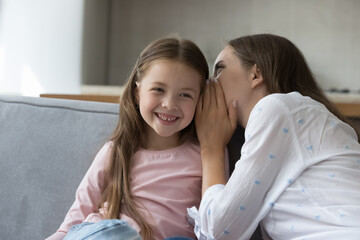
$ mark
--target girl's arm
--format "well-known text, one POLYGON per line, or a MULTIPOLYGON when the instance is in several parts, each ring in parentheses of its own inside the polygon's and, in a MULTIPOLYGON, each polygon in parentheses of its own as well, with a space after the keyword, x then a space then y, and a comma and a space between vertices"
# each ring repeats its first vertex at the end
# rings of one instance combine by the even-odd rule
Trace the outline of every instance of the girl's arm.
POLYGON ((82 223, 88 215, 97 211, 98 204, 100 200, 101 194, 104 188, 105 170, 106 165, 109 161, 112 144, 107 142, 98 153, 83 179, 82 180, 76 192, 75 200, 73 204, 66 215, 64 220, 57 231, 46 240, 54 240, 63 239, 69 230, 71 226, 82 223))

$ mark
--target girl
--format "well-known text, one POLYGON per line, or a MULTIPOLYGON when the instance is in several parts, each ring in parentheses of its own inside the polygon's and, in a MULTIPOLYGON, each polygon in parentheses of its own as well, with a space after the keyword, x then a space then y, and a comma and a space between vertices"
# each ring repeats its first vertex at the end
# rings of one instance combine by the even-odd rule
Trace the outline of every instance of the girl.
POLYGON ((140 239, 138 232, 144 240, 161 239, 176 236, 194 237, 193 231, 186 218, 186 207, 199 204, 201 196, 201 168, 200 151, 196 138, 193 119, 196 106, 208 75, 208 66, 205 58, 199 48, 192 41, 173 38, 163 38, 152 43, 143 50, 128 80, 121 98, 118 124, 112 138, 99 152, 77 190, 75 201, 66 216, 58 231, 47 239, 62 239, 74 224, 65 239, 83 239, 89 236, 108 239, 115 235, 115 239, 140 239))
POLYGON ((260 221, 265 239, 359 239, 360 233, 360 154, 359 133, 336 109, 319 88, 302 54, 295 45, 283 37, 267 34, 259 34, 231 40, 217 58, 214 72, 216 80, 207 86, 203 98, 199 103, 196 115, 197 134, 200 142, 203 167, 203 195, 199 211, 194 208, 189 210, 196 222, 196 235, 202 239, 248 239, 260 221), (238 122, 245 130, 245 142, 241 150, 241 157, 236 164, 235 169, 227 183, 225 181, 223 163, 223 150, 238 122))

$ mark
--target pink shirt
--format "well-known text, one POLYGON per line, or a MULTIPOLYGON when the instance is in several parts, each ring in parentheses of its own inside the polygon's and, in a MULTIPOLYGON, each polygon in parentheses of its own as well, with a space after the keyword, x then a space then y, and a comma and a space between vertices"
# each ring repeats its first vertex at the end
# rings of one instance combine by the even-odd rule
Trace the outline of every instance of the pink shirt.
MULTIPOLYGON (((139 210, 146 216, 148 216, 146 208, 151 215, 146 220, 153 226, 154 234, 154 239, 162 239, 173 236, 185 236, 195 238, 193 231, 193 227, 187 222, 187 216, 186 208, 193 206, 199 206, 201 195, 201 186, 202 170, 199 146, 187 142, 179 146, 169 150, 154 151, 141 149, 134 154, 132 175, 132 190, 134 195, 143 207, 139 210)), ((108 141, 98 153, 88 171, 77 189, 75 201, 66 216, 58 231, 47 239, 52 240, 63 239, 71 226, 84 222, 96 222, 103 219, 102 212, 96 214, 97 205, 100 199, 100 195, 104 188, 105 167, 109 161, 112 143, 108 141)), ((120 214, 119 218, 125 220, 133 227, 139 231, 140 229, 134 220, 129 217, 125 214, 120 214)))

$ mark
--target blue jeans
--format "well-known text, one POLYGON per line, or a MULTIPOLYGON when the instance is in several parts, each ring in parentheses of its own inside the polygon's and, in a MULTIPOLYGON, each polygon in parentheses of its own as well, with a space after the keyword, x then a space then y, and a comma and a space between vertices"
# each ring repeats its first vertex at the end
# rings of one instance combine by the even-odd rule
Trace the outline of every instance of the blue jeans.
POLYGON ((125 221, 117 219, 112 219, 108 220, 103 220, 99 222, 95 223, 91 223, 85 222, 84 223, 72 226, 67 234, 63 240, 96 240, 94 239, 100 240, 104 239, 109 240, 142 240, 141 236, 139 235, 137 231, 128 225, 125 221))
MULTIPOLYGON (((86 222, 76 225, 72 226, 67 234, 63 240, 96 240, 94 239, 101 240, 103 239, 108 240, 142 240, 141 236, 139 235, 137 231, 128 225, 126 221, 121 220, 117 219, 111 219, 107 220, 103 220, 96 223, 92 223, 86 222)), ((194 240, 186 237, 182 237, 171 237, 164 240, 194 240)))

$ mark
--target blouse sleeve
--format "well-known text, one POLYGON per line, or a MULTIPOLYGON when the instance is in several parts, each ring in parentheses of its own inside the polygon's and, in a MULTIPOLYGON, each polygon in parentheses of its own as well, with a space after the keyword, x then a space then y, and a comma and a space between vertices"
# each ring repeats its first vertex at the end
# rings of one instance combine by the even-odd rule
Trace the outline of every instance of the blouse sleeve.
POLYGON ((296 143, 293 128, 293 121, 289 121, 290 111, 286 105, 274 98, 264 98, 255 107, 252 111, 245 132, 245 142, 241 151, 241 158, 237 161, 234 171, 226 185, 214 185, 207 189, 203 196, 199 209, 196 215, 192 214, 195 220, 195 232, 199 239, 249 239, 259 223, 275 203, 277 198, 285 187, 293 181, 288 176, 287 170, 292 164, 302 164, 293 156, 297 151, 296 143), (293 163, 288 163, 290 159, 295 159, 293 163))
POLYGON ((46 240, 52 240, 63 239, 69 230, 71 226, 82 223, 89 214, 97 211, 97 206, 100 200, 101 194, 104 188, 105 167, 109 160, 110 156, 111 143, 106 143, 98 153, 76 191, 75 200, 71 207, 67 213, 63 222, 60 226, 56 233, 55 233, 46 240))

